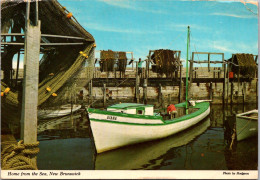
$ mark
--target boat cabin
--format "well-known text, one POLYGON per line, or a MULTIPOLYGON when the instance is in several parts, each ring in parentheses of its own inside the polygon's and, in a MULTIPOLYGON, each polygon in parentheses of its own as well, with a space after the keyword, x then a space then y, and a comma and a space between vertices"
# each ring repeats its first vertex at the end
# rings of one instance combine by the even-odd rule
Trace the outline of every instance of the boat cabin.
POLYGON ((119 112, 128 114, 145 115, 154 115, 154 109, 153 105, 147 105, 135 103, 119 103, 121 104, 116 104, 108 107, 107 110, 108 111, 115 112, 119 112))

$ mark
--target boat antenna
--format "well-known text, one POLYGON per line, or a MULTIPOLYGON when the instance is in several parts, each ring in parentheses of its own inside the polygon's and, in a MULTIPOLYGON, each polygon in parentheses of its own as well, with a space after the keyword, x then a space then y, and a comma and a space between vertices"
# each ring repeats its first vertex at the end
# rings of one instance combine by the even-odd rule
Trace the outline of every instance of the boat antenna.
POLYGON ((188 57, 189 53, 188 55, 189 51, 189 45, 190 41, 189 43, 190 39, 190 28, 188 25, 187 29, 188 27, 187 40, 187 50, 186 65, 186 114, 188 114, 188 57))

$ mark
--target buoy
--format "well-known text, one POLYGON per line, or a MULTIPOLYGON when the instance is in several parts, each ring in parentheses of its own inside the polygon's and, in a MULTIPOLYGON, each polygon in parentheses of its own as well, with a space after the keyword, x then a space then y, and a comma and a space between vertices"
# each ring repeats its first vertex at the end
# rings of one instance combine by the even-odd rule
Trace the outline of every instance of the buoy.
POLYGON ((10 91, 10 88, 8 86, 4 91, 5 95, 6 94, 10 91))
POLYGON ((45 89, 49 92, 52 90, 50 89, 52 88, 48 87, 45 89))
POLYGON ((58 95, 56 93, 52 93, 52 96, 56 97, 58 95))
POLYGON ((96 47, 96 44, 94 42, 93 47, 96 47))
POLYGON ((1 96, 4 96, 4 92, 1 92, 1 96))
POLYGON ((83 51, 80 51, 80 54, 83 54, 83 51))
POLYGON ((52 76, 55 74, 53 73, 48 74, 51 76, 52 76))
POLYGON ((69 20, 72 16, 72 13, 70 11, 67 15, 67 17, 69 20))
POLYGON ((63 6, 63 9, 66 10, 66 8, 67 7, 63 6))
POLYGON ((86 58, 88 58, 87 54, 85 53, 82 55, 86 58))

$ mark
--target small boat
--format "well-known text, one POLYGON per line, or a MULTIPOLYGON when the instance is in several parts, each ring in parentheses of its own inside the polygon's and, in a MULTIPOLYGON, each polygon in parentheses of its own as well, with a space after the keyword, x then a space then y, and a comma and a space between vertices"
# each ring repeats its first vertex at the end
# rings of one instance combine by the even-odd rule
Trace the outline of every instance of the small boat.
POLYGON ((76 105, 66 104, 61 106, 56 109, 42 109, 38 110, 38 119, 44 119, 53 118, 69 115, 72 111, 72 113, 80 109, 81 107, 81 105, 76 105))
POLYGON ((255 136, 258 134, 258 110, 256 109, 254 110, 253 110, 239 114, 236 115, 236 129, 237 141, 240 141, 246 139, 250 137, 255 136))
POLYGON ((107 111, 97 109, 89 108, 87 110, 91 128, 97 153, 100 153, 106 151, 133 144, 164 138, 172 135, 182 131, 196 124, 202 120, 209 115, 210 111, 210 102, 202 102, 196 103, 196 101, 194 106, 190 106, 188 110, 188 114, 186 114, 186 103, 175 104, 175 106, 178 113, 178 116, 172 119, 170 119, 168 115, 163 113, 155 113, 153 105, 148 105, 133 103, 126 103, 116 104, 111 106, 107 108, 107 111))
MULTIPOLYGON (((210 118, 208 117, 196 125, 177 134, 163 139, 158 140, 125 147, 106 152, 102 153, 96 155, 95 162, 95 170, 123 170, 144 169, 153 169, 164 164, 166 160, 164 158, 166 154, 174 148, 186 145, 197 138, 203 133, 207 130, 210 125, 210 118), (124 161, 121 160, 124 159, 124 161)), ((179 156, 176 154, 172 154, 171 152, 171 156, 179 156)))

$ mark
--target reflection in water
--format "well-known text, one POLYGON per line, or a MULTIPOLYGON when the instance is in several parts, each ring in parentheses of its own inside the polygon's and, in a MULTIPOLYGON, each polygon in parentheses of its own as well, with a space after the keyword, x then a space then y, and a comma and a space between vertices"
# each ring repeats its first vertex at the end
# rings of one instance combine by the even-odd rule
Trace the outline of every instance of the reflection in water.
POLYGON ((229 149, 235 121, 235 114, 255 109, 255 105, 248 105, 244 107, 240 105, 227 106, 223 111, 223 105, 211 105, 211 113, 209 117, 200 123, 183 132, 167 138, 126 147, 96 155, 94 151, 94 146, 91 138, 89 138, 89 130, 86 115, 74 114, 72 118, 70 116, 39 122, 39 129, 38 140, 40 140, 40 152, 37 157, 38 169, 80 169, 84 170, 103 169, 149 169, 172 170, 241 170, 245 169, 252 170, 257 169, 258 150, 257 141, 257 137, 234 143, 232 150, 229 149))
MULTIPOLYGON (((210 119, 208 118, 197 125, 190 128, 183 132, 170 137, 166 138, 156 141, 148 142, 127 147, 99 154, 96 156, 95 169, 102 170, 117 170, 126 169, 124 170, 131 169, 152 169, 155 167, 161 166, 165 160, 163 155, 167 153, 170 149, 188 144, 191 141, 196 137, 204 132, 210 125, 210 119)), ((179 156, 178 152, 171 155, 174 156, 179 156)))

